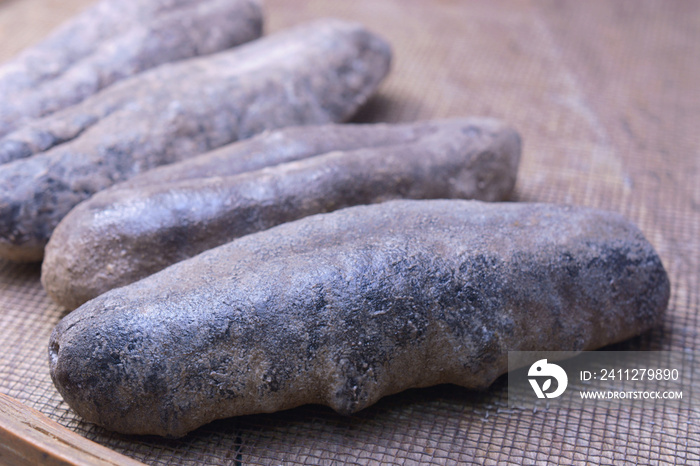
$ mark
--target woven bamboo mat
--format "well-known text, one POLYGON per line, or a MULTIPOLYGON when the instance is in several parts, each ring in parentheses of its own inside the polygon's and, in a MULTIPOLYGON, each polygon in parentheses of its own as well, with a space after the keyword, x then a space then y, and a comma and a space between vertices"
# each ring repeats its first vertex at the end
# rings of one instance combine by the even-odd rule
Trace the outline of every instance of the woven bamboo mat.
MULTIPOLYGON (((393 73, 355 120, 392 122, 462 115, 501 117, 520 130, 525 144, 515 199, 587 205, 617 211, 636 222, 661 255, 673 284, 669 311, 661 327, 617 347, 628 349, 700 350, 700 342, 700 82, 700 1, 506 1, 490 2, 398 0, 308 1, 266 0, 267 32, 272 32, 311 18, 334 16, 357 20, 386 37, 395 48, 393 73)), ((581 410, 534 413, 508 409, 503 378, 483 394, 447 385, 391 396, 353 417, 342 417, 323 407, 304 407, 281 413, 217 421, 177 441, 116 435, 82 422, 61 399, 49 379, 46 351, 48 336, 64 312, 49 301, 39 283, 39 265, 17 265, 0 261, 0 391, 20 400, 88 438, 149 464, 205 464, 367 463, 587 464, 690 464, 700 462, 700 420, 698 412, 645 406, 623 409, 604 406, 581 410)), ((48 30, 88 4, 88 0, 0 0, 0 62, 44 36, 48 30)))

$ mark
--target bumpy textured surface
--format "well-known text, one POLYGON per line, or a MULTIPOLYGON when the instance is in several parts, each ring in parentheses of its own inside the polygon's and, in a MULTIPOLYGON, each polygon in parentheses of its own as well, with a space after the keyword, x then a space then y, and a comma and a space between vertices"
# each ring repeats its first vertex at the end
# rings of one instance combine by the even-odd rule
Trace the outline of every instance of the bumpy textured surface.
MULTIPOLYGON (((520 155, 520 138, 514 130, 495 120, 456 119, 405 125, 350 126, 342 125, 285 130, 233 145, 227 152, 231 155, 241 154, 245 149, 268 146, 270 152, 254 158, 248 151, 242 159, 234 159, 225 168, 219 163, 219 173, 235 171, 255 160, 258 164, 281 159, 311 157, 237 175, 173 181, 171 176, 160 183, 148 172, 149 185, 119 189, 119 185, 101 192, 77 206, 59 223, 47 245, 42 270, 42 283, 49 294, 57 303, 72 309, 110 289, 128 284, 182 260, 241 236, 313 214, 332 211, 345 207, 402 198, 413 199, 455 198, 495 201, 506 200, 514 188, 520 155), (286 143, 293 132, 299 139, 286 143), (320 145, 324 154, 313 156, 320 145), (337 135, 336 139, 327 139, 327 133, 337 135)), ((164 168, 172 175, 178 163, 164 168)), ((196 171, 179 169, 183 176, 196 171)), ((205 155, 208 161, 221 159, 205 155)))
MULTIPOLYGON (((253 137, 227 145, 198 156, 141 173, 126 181, 114 185, 111 189, 128 189, 190 179, 217 176, 228 176, 261 169, 266 167, 339 150, 350 150, 411 142, 434 132, 437 128, 451 123, 443 120, 427 120, 417 122, 398 124, 375 123, 371 124, 339 124, 317 125, 313 127, 288 127, 263 133, 253 137)), ((459 127, 461 123, 470 124, 463 118, 453 119, 453 124, 459 127)), ((472 123, 477 124, 476 119, 470 119, 472 123)))
MULTIPOLYGON (((266 32, 273 33, 315 18, 333 16, 359 21, 388 39, 394 51, 393 69, 376 94, 353 120, 359 122, 399 122, 478 115, 503 119, 519 130, 524 145, 513 201, 569 203, 615 211, 634 222, 658 251, 673 287, 668 310, 659 325, 642 335, 605 350, 665 350, 697 355, 700 343, 700 185, 697 181, 700 116, 700 3, 681 0, 620 0, 616 1, 542 0, 503 0, 496 2, 470 2, 454 0, 265 0, 266 32)), ((482 392, 449 385, 403 391, 351 416, 336 415, 329 407, 310 405, 276 413, 236 417, 211 423, 178 440, 117 434, 83 420, 65 403, 50 379, 46 350, 52 329, 67 312, 51 301, 41 286, 39 264, 17 264, 0 259, 0 389, 82 435, 152 466, 202 465, 363 465, 367 464, 416 465, 651 464, 669 466, 700 463, 700 417, 691 403, 650 402, 628 408, 613 403, 583 409, 533 410, 509 406, 505 376, 482 392)), ((5 60, 44 37, 47 32, 89 4, 92 0, 1 0, 0 5, 0 59, 5 60)), ((685 373, 694 387, 700 386, 700 369, 685 373)))
POLYGON ((114 85, 93 97, 33 124, 22 133, 26 141, 41 139, 46 132, 56 135, 58 140, 75 139, 41 153, 0 166, 0 256, 14 260, 40 260, 51 232, 70 209, 99 190, 156 166, 174 162, 269 129, 286 126, 338 122, 348 118, 366 101, 389 71, 391 52, 387 43, 358 24, 329 19, 315 22, 251 42, 231 51, 164 65, 114 85))
MULTIPOLYGON (((5 135, 33 118, 40 117, 77 103, 115 82, 164 63, 216 52, 258 38, 262 32, 262 13, 258 0, 102 0, 62 26, 42 42, 24 51, 15 58, 0 66, 0 136, 5 135)), ((10 137, 0 141, 0 164, 30 154, 37 149, 25 144, 52 145, 62 136, 46 132, 42 138, 28 141, 16 140, 10 137)))
POLYGON ((507 350, 587 350, 620 341, 649 329, 661 319, 669 298, 669 280, 658 256, 636 227, 619 215, 597 210, 541 204, 505 204, 455 200, 413 201, 402 200, 315 215, 242 238, 175 265, 131 285, 107 292, 65 317, 54 330, 49 346, 51 375, 59 391, 72 408, 89 421, 120 432, 180 436, 216 418, 281 410, 307 403, 323 403, 342 413, 353 413, 374 403, 381 397, 410 388, 450 383, 472 388, 485 388, 507 369, 507 350))

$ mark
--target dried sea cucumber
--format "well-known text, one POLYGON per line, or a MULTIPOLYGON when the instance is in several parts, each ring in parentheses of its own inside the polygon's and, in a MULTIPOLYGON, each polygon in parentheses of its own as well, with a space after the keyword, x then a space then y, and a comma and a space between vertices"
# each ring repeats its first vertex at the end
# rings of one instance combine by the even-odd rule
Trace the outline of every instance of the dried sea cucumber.
POLYGON ((221 151, 162 168, 165 177, 146 171, 144 180, 131 180, 103 191, 75 207, 58 225, 47 245, 42 270, 42 284, 54 301, 71 309, 113 288, 131 283, 175 263, 241 236, 306 216, 351 206, 402 198, 416 199, 455 198, 495 201, 506 200, 514 188, 520 155, 520 138, 515 130, 496 120, 482 119, 453 119, 398 125, 330 125, 282 130, 230 145, 225 153, 234 158, 226 162, 221 151), (306 158, 233 175, 186 179, 193 173, 215 173, 236 172, 243 167, 302 157, 306 158))
POLYGON ((39 261, 51 232, 71 208, 100 190, 157 166, 181 160, 270 129, 294 125, 321 124, 346 120, 366 101, 389 71, 392 51, 385 41, 356 23, 327 19, 318 21, 265 37, 225 52, 164 65, 116 84, 79 104, 37 121, 23 133, 28 139, 39 138, 48 131, 59 139, 73 139, 41 153, 0 166, 0 257, 18 261, 39 261))
POLYGON ((249 235, 179 263, 135 283, 106 293, 68 314, 53 331, 48 348, 52 380, 68 404, 86 420, 123 433, 178 437, 217 418, 287 409, 307 403, 323 403, 344 414, 361 410, 387 395, 410 388, 450 383, 473 388, 485 388, 507 369, 508 350, 590 350, 637 335, 658 323, 667 305, 671 286, 659 257, 635 226, 618 214, 580 207, 519 203, 491 203, 457 200, 401 200, 316 215, 249 235))
MULTIPOLYGON (((261 8, 257 0, 102 0, 63 25, 42 42, 22 52, 15 58, 0 66, 0 137, 17 129, 32 119, 44 116, 77 103, 114 83, 164 63, 217 52, 261 37, 263 20, 261 8)), ((8 138, 0 142, 0 164, 29 155, 33 150, 22 141, 8 138)), ((44 140, 29 141, 44 146, 53 143, 52 135, 47 133, 44 140)))

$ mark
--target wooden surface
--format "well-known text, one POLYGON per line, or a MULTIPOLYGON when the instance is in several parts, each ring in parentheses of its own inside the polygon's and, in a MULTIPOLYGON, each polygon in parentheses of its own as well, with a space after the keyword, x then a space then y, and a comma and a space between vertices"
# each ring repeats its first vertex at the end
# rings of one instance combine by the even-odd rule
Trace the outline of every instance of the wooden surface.
MULTIPOLYGON (((671 278, 672 294, 668 312, 661 326, 622 345, 624 349, 700 351, 700 86, 700 0, 509 0, 487 1, 449 0, 264 0, 268 33, 319 17, 333 16, 360 21, 390 41, 395 52, 392 73, 356 121, 401 121, 458 116, 489 116, 503 119, 519 130, 525 144, 514 200, 578 204, 616 211, 633 220, 657 249, 671 278)), ((177 441, 119 436, 83 422, 64 404, 48 375, 46 350, 49 334, 65 311, 52 304, 39 284, 39 266, 0 262, 0 390, 35 408, 72 431, 149 464, 515 464, 700 464, 700 417, 696 409, 671 409, 648 405, 627 409, 605 406, 551 413, 509 409, 503 380, 481 393, 445 386, 411 391, 390 397, 353 417, 344 417, 314 406, 268 415, 252 416, 215 422, 177 441)), ((88 4, 90 0, 5 0, 0 3, 0 62, 44 36, 50 29, 88 4)))
POLYGON ((10 397, 0 393, 0 464, 8 466, 17 465, 70 465, 74 464, 135 466, 143 464, 89 440, 60 425, 34 409, 30 408, 10 397))

